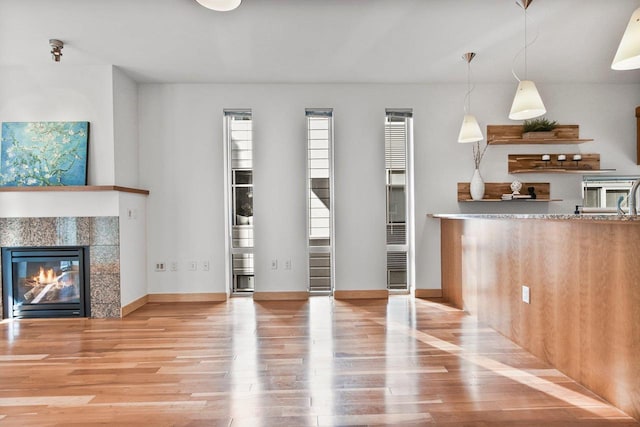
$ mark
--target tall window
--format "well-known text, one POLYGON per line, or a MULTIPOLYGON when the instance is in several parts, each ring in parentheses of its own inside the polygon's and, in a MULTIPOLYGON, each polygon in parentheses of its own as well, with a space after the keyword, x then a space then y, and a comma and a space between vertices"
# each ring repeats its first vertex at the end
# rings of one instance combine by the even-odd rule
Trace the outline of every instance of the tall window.
POLYGON ((251 110, 225 110, 225 135, 227 150, 227 180, 229 184, 228 193, 228 216, 229 228, 232 288, 233 292, 250 292, 254 291, 253 214, 253 192, 252 115, 251 110))
POLYGON ((330 293, 333 288, 333 266, 334 262, 333 249, 333 215, 332 210, 333 188, 332 182, 333 156, 333 120, 332 109, 306 109, 307 125, 307 195, 309 263, 309 291, 316 293, 330 293))
POLYGON ((386 224, 387 246, 387 285, 389 289, 408 289, 409 242, 409 192, 408 149, 410 145, 412 130, 412 111, 404 109, 386 110, 385 127, 385 160, 386 182, 386 224))

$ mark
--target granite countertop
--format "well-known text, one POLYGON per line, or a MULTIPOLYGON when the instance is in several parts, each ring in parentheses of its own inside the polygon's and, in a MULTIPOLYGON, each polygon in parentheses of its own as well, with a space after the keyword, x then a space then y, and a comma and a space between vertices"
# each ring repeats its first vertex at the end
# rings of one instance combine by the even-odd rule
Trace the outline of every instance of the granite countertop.
POLYGON ((428 214, 427 216, 431 218, 454 219, 533 219, 556 220, 569 220, 592 221, 607 221, 630 222, 636 222, 640 223, 640 215, 636 216, 609 214, 582 214, 578 215, 574 214, 467 214, 460 213, 456 214, 428 214))

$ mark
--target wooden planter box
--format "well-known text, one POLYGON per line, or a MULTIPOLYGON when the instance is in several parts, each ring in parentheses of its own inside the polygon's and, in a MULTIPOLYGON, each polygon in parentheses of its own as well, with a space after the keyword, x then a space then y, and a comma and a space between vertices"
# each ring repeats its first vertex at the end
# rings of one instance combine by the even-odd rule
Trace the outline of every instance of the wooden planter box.
POLYGON ((556 137, 556 132, 554 131, 535 131, 533 132, 527 132, 522 134, 522 138, 525 139, 552 139, 556 137))

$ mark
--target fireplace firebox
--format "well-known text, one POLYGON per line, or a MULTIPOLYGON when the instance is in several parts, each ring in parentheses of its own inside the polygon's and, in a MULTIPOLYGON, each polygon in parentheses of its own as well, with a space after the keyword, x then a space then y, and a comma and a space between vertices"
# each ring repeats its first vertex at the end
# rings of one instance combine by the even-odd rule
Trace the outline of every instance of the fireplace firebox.
POLYGON ((88 275, 86 269, 88 264, 89 248, 84 245, 74 247, 23 247, 2 249, 2 272, 4 316, 8 318, 63 317, 90 317, 90 296, 88 275))

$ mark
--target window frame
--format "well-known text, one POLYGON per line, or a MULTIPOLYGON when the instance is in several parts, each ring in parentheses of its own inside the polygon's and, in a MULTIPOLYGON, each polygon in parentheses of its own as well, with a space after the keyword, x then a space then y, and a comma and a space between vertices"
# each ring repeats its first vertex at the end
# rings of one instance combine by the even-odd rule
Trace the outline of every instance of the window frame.
POLYGON ((225 190, 225 222, 227 238, 225 243, 227 272, 226 277, 229 291, 233 294, 247 294, 255 291, 255 249, 253 215, 253 200, 251 204, 251 214, 248 224, 237 224, 238 213, 236 204, 238 188, 249 188, 253 196, 255 178, 253 152, 254 148, 253 131, 253 117, 251 109, 224 109, 223 114, 223 130, 225 165, 225 176, 224 180, 225 190), (234 167, 234 162, 240 163, 239 159, 234 159, 232 122, 234 118, 250 120, 251 124, 249 131, 251 151, 250 166, 234 167), (246 262, 250 263, 253 274, 236 274, 236 264, 241 261, 237 258, 247 258, 246 262), (237 184, 237 172, 251 171, 251 184, 237 184), (238 285, 241 277, 248 277, 246 281, 253 284, 253 288, 240 289, 238 285), (250 240, 251 244, 244 246, 238 244, 243 239, 250 240), (250 236, 235 238, 235 234, 250 236))
POLYGON ((329 108, 305 108, 306 130, 305 168, 306 174, 305 180, 306 204, 306 233, 308 268, 307 273, 307 288, 310 293, 316 294, 325 294, 332 295, 335 288, 335 249, 334 180, 334 122, 333 109, 329 108), (329 245, 312 245, 312 225, 311 221, 312 201, 311 160, 314 159, 310 156, 311 150, 318 150, 311 147, 312 143, 311 133, 310 118, 328 118, 328 127, 327 132, 328 140, 327 153, 329 204, 329 219, 328 217, 329 231, 329 245), (312 288, 311 262, 313 254, 328 254, 329 260, 329 278, 330 284, 328 289, 317 290, 312 288))

